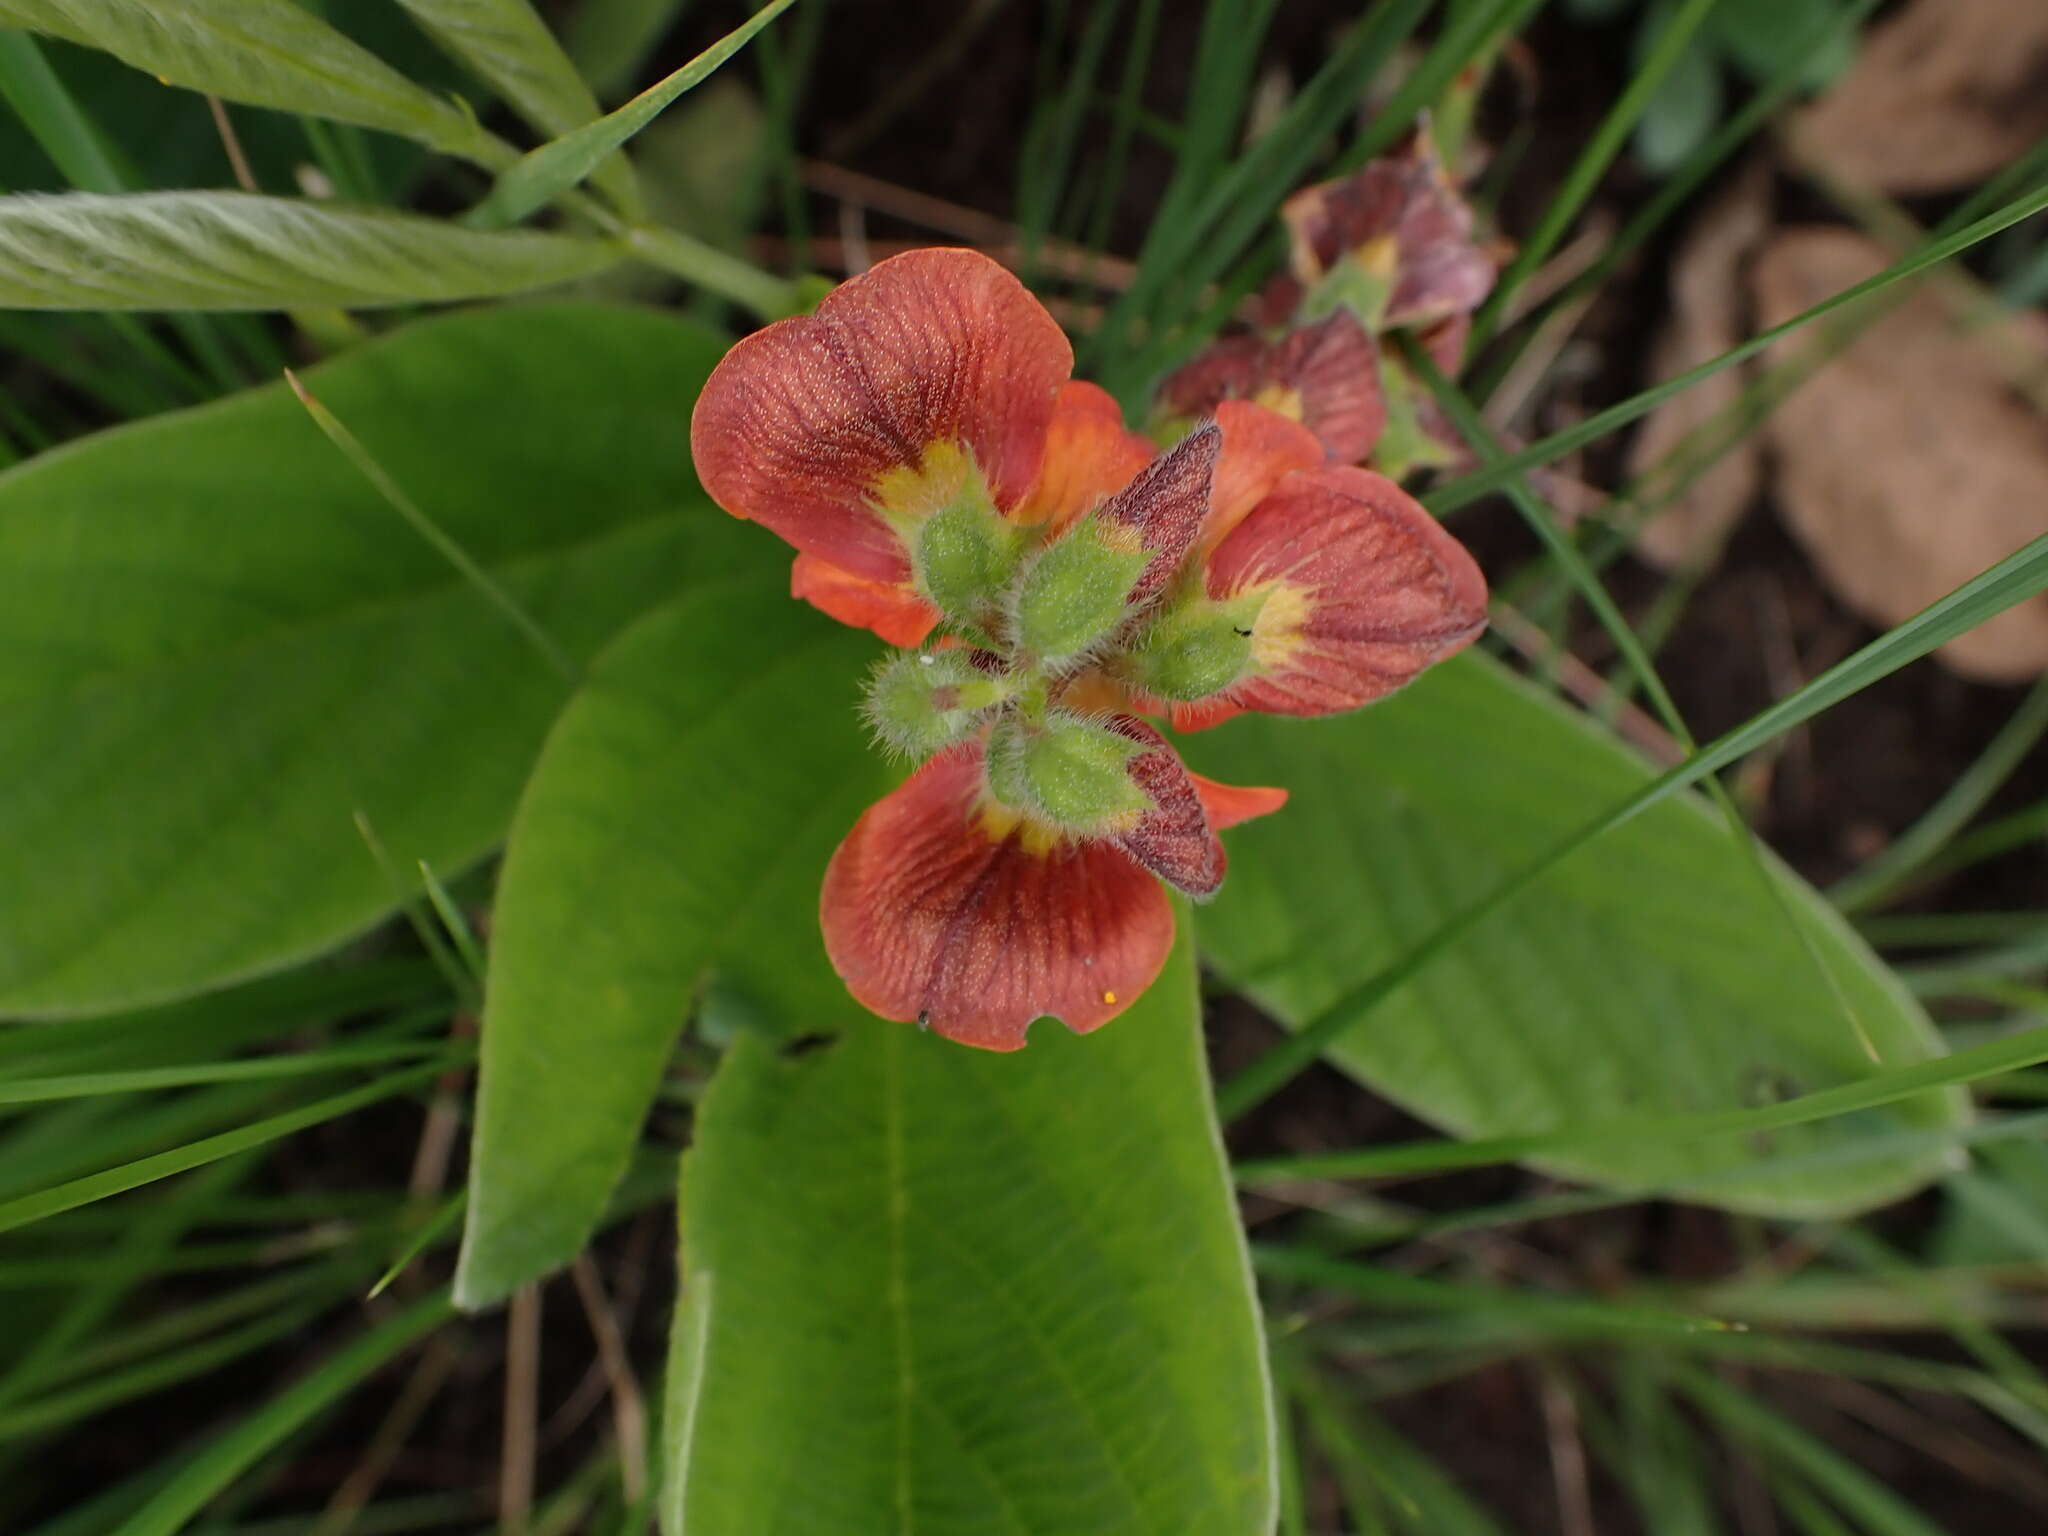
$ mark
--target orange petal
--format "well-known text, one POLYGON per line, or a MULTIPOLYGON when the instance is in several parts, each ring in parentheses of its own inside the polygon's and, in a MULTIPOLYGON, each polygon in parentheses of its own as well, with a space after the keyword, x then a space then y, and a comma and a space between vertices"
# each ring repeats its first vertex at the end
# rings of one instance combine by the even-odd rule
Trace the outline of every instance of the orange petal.
POLYGON ((886 476, 921 473, 935 444, 966 452, 985 478, 999 508, 1011 509, 1037 479, 1057 393, 1072 369, 1072 349, 1051 317, 1011 274, 990 259, 967 250, 923 248, 887 260, 833 290, 813 314, 780 321, 736 344, 714 370, 693 411, 691 442, 698 475, 710 495, 729 512, 761 523, 793 545, 858 576, 890 583, 907 575, 907 559, 896 534, 872 504, 886 476))
POLYGON ((1079 1034, 1101 1026, 1131 1004, 1157 976, 1173 945, 1175 920, 1165 891, 1153 877, 1115 845, 1099 841, 1037 846, 1022 830, 996 831, 980 815, 980 749, 956 749, 931 760, 860 818, 829 864, 820 898, 826 951, 854 998, 885 1019, 923 1021, 952 1040, 996 1051, 1022 1048, 1032 1021, 1048 1014, 1079 1034))
POLYGON ((1230 701, 1246 708, 1284 714, 1315 715, 1357 708, 1401 687, 1430 664, 1470 644, 1484 628, 1488 589, 1471 554, 1418 503, 1383 475, 1343 466, 1292 476, 1254 510, 1211 555, 1207 579, 1211 595, 1222 597, 1262 588, 1269 594, 1256 622, 1252 648, 1264 670, 1229 689, 1230 701))
POLYGON ((1213 548, 1289 473, 1318 467, 1325 462, 1324 448, 1314 434, 1301 424, 1248 401, 1225 400, 1214 409, 1215 420, 1223 436, 1212 488, 1210 512, 1199 539, 1200 548, 1213 548))
POLYGON ((849 626, 869 629, 893 646, 914 647, 921 645, 940 619, 939 611, 906 582, 878 582, 846 571, 814 555, 799 552, 792 565, 790 594, 849 626))
POLYGON ((1201 798, 1211 826, 1218 831, 1276 812, 1286 804, 1290 793, 1284 788, 1227 785, 1190 772, 1189 776, 1201 798))
POLYGON ((1127 430, 1115 399, 1094 383, 1076 380, 1064 384, 1055 403, 1038 482, 1011 515, 1026 524, 1045 522, 1057 530, 1087 514, 1123 488, 1153 459, 1156 450, 1146 438, 1127 430))
POLYGON ((1159 402, 1171 416, 1209 416, 1226 400, 1251 400, 1305 425, 1320 439, 1331 462, 1354 463, 1364 460, 1385 427, 1388 409, 1379 384, 1379 348, 1350 309, 1339 308, 1321 320, 1290 330, 1274 341, 1243 335, 1219 341, 1166 379, 1159 389, 1159 402))
POLYGON ((1153 803, 1116 842, 1128 854, 1170 884, 1200 899, 1218 890, 1228 866, 1224 850, 1208 815, 1206 802, 1194 778, 1170 744, 1154 728, 1130 716, 1114 721, 1115 730, 1145 747, 1129 762, 1130 775, 1153 803))

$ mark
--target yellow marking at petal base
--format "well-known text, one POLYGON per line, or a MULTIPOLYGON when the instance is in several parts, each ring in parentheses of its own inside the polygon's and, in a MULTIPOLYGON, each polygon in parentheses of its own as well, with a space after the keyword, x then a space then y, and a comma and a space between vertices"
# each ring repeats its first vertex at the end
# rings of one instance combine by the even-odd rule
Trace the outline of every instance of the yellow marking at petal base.
POLYGON ((883 516, 898 527, 918 524, 933 513, 974 491, 986 498, 986 486, 972 454, 961 444, 948 441, 934 441, 926 446, 917 465, 897 465, 876 479, 869 499, 883 516))
POLYGON ((1106 1005, 1114 1005, 1117 1001, 1117 994, 1113 991, 1105 990, 1102 994, 1102 1002, 1106 1005))
POLYGON ((1059 830, 1042 821, 991 797, 983 797, 977 808, 977 815, 984 833, 993 842, 999 843, 1015 835, 1026 853, 1036 857, 1051 853, 1064 840, 1059 830))
POLYGON ((1252 397, 1252 402, 1296 422, 1301 422, 1305 420, 1303 399, 1299 389, 1282 383, 1274 383, 1264 387, 1252 397))
POLYGON ((1253 623, 1252 650, 1255 661, 1266 670, 1283 670, 1300 648, 1313 601, 1311 589, 1293 583, 1277 582, 1268 589, 1263 605, 1253 623))
POLYGON ((1136 827, 1150 805, 1123 812, 1083 831, 1064 828, 984 794, 974 811, 984 834, 993 842, 999 843, 1015 835, 1025 853, 1041 858, 1078 839, 1109 838, 1123 835, 1136 827))
POLYGON ((1398 238, 1389 232, 1374 237, 1355 247, 1348 253, 1349 259, 1373 276, 1382 279, 1391 279, 1398 267, 1399 253, 1398 238))
POLYGON ((1095 525, 1102 547, 1116 554, 1133 555, 1144 552, 1144 543, 1140 528, 1135 523, 1113 522, 1098 519, 1095 525))

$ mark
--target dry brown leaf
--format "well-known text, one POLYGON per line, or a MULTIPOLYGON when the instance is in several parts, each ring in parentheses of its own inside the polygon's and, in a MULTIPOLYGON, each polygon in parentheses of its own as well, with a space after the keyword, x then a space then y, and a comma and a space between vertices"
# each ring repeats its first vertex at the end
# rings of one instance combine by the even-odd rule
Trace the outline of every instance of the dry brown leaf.
POLYGON ((2048 4, 2041 0, 1917 0, 1872 31, 1852 70, 1837 87, 1795 119, 1793 145, 1798 156, 1833 178, 1899 193, 1930 193, 1974 182, 2003 167, 2048 131, 2048 4))
MULTIPOLYGON (((1935 293, 1923 288, 1871 322, 1859 337, 1779 406, 1766 426, 1777 461, 1779 502, 1788 524, 1832 590, 1875 624, 1895 625, 2048 530, 2048 421, 2015 394, 1987 338, 1965 333, 1935 293)), ((1847 229, 1810 228, 1782 231, 1766 248, 1751 273, 1761 324, 1774 325, 1885 268, 1892 259, 1881 245, 1847 229)), ((1987 681, 2016 682, 2048 670, 2048 597, 2037 596, 1953 640, 1938 653, 1955 671, 1987 681)), ((2039 315, 2012 316, 2008 344, 2044 349, 2039 315)), ((1813 344, 1795 333, 1778 350, 1813 344)))
MULTIPOLYGON (((1671 288, 1672 316, 1652 347, 1651 380, 1660 382, 1730 350, 1743 338, 1741 268, 1767 231, 1770 213, 1768 163, 1755 160, 1702 214, 1675 256, 1671 288)), ((1754 437, 1745 434, 1636 534, 1637 552, 1664 571, 1714 561, 1732 526, 1754 499, 1760 476, 1760 449, 1754 437)), ((1682 392, 1650 415, 1631 447, 1627 472, 1638 480, 1741 396, 1742 373, 1730 368, 1682 392)), ((1652 500, 1665 494, 1661 475, 1643 487, 1652 500)))

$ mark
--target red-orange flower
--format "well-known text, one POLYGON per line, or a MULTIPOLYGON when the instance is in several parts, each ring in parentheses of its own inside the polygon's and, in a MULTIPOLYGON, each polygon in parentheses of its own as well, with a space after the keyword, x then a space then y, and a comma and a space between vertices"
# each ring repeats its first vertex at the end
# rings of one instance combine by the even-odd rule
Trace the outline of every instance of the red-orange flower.
POLYGON ((1348 264, 1378 293, 1377 313, 1365 317, 1373 330, 1428 325, 1473 311, 1489 294, 1495 278, 1494 260, 1474 241, 1474 215, 1446 172, 1425 124, 1411 131, 1396 148, 1345 177, 1305 188, 1289 197, 1280 210, 1289 231, 1293 274, 1306 290, 1326 281, 1332 272, 1348 264))
POLYGON ((1163 455, 1125 429, 1113 399, 1068 377, 1072 352, 1050 317, 1006 271, 972 252, 932 250, 901 255, 844 284, 810 316, 781 322, 735 346, 707 383, 691 425, 698 472, 713 498, 797 547, 791 590, 833 616, 909 647, 947 629, 937 648, 897 654, 876 671, 864 709, 881 740, 924 764, 859 820, 831 861, 820 896, 826 950, 854 996, 873 1011, 988 1049, 1016 1049, 1041 1015, 1083 1032, 1110 1020, 1149 986, 1174 942, 1169 885, 1200 900, 1224 878, 1223 827, 1279 808, 1285 791, 1219 786, 1193 775, 1140 711, 1217 719, 1246 707, 1310 715, 1375 699, 1478 632, 1485 586, 1466 554, 1415 504, 1378 477, 1326 466, 1323 445, 1301 422, 1233 397, 1163 455))

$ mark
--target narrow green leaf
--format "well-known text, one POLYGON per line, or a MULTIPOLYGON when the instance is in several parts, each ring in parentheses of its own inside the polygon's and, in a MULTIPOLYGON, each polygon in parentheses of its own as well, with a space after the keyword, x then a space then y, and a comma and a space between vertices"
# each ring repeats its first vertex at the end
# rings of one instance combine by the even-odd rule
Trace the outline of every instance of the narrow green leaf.
POLYGON ((348 1113, 425 1082, 447 1069, 448 1062, 439 1061, 388 1075, 370 1084, 167 1151, 0 1203, 0 1232, 11 1230, 265 1144, 348 1113))
POLYGON ((683 1294, 665 1435, 664 1528, 674 1536, 842 1536, 853 1531, 1064 1536, 1083 1531, 1199 1536, 1267 1536, 1277 1516, 1272 1405, 1236 1210, 1227 1193, 1205 1080, 1194 959, 1185 943, 1145 998, 1102 1031, 1079 1038, 1043 1021, 1021 1054, 992 1055, 847 1010, 813 1019, 834 1038, 797 1053, 750 1031, 730 1051, 704 1104, 682 1180, 683 1294))
POLYGON ((566 27, 566 48, 582 75, 600 97, 609 100, 630 86, 649 56, 683 8, 687 0, 586 0, 573 11, 566 27))
POLYGON ((355 308, 488 297, 545 287, 591 275, 619 261, 622 251, 613 243, 526 231, 486 232, 397 212, 229 192, 162 192, 117 196, 85 193, 0 197, 0 306, 24 309, 268 310, 323 305, 355 308))
POLYGON ((1622 91, 1576 158, 1562 185, 1545 202, 1538 226, 1529 233, 1474 319, 1467 355, 1482 349, 1498 328, 1506 308, 1526 280, 1546 261, 1591 195, 1640 118, 1658 97, 1674 67, 1687 56, 1692 36, 1721 0, 1671 0, 1650 13, 1660 20, 1652 42, 1622 91))
MULTIPOLYGON (((1377 1003, 1372 1028, 1347 1033, 1328 1049, 1332 1063, 1461 1137, 1492 1137, 1609 1120, 1758 1103, 1867 1075, 1873 1064, 1768 885, 1794 905, 1887 1063, 1918 1061, 1938 1049, 1925 1015, 1836 915, 1777 861, 1747 852, 1703 803, 1674 796, 1558 863, 1377 1003)), ((1231 876, 1200 917, 1207 958, 1284 1022, 1312 1021, 1558 839, 1653 778, 1652 771, 1602 731, 1481 654, 1440 665, 1407 692, 1352 717, 1309 723, 1249 719, 1189 743, 1193 763, 1226 781, 1288 783, 1294 795, 1285 812, 1233 832, 1231 876)), ((1851 1209, 1896 1197, 1934 1174, 1939 1153, 1870 1164, 1717 1180, 1698 1191, 1708 1201, 1783 1213, 1851 1209)), ((1646 1145, 1557 1150, 1549 1165, 1591 1182, 1669 1182, 1740 1159, 1742 1149, 1649 1137, 1646 1145)), ((1919 1100, 1888 1116, 1832 1123, 1749 1149, 1751 1157, 1790 1156, 1907 1125, 1952 1124, 1965 1110, 1953 1096, 1919 1100)))
POLYGON ((466 1308, 488 1303, 572 1258, 586 1240, 637 1138, 674 1037, 709 966, 718 965, 721 997, 776 1017, 799 1018, 844 1005, 844 992, 825 961, 816 921, 817 887, 830 852, 867 803, 888 789, 890 772, 867 748, 853 710, 871 642, 792 602, 782 581, 719 584, 648 617, 603 654, 551 733, 515 818, 495 909, 468 1221, 456 1297, 466 1308))
POLYGON ((2048 183, 2035 187, 1943 239, 1932 241, 1883 271, 1742 342, 1726 352, 1505 457, 1491 467, 1456 478, 1423 498, 1440 517, 1499 489, 1512 475, 1549 463, 1580 446, 1602 438, 1655 409, 1662 402, 1709 377, 1761 353, 1778 340, 1840 308, 1949 259, 1977 243, 2048 208, 2048 183))
MULTIPOLYGON (((1406 1143, 1248 1162, 1238 1172, 1247 1183, 1271 1178, 1382 1177, 1568 1154, 1579 1149, 1612 1147, 1616 1155, 1655 1143, 1762 1136, 1789 1128, 1893 1105, 1935 1089, 1961 1085, 2048 1060, 2048 1029, 2037 1029, 1958 1052, 1875 1073, 1861 1079, 1755 1108, 1619 1115, 1600 1122, 1564 1126, 1551 1131, 1467 1141, 1406 1143)), ((1868 1161, 1867 1152, 1904 1149, 1952 1164, 1956 1147, 2040 1128, 2042 1121, 2031 1115, 2006 1120, 1940 1125, 1930 1130, 1892 1132, 1770 1162, 1781 1172, 1809 1173, 1828 1166, 1868 1161)), ((1699 1177, 1696 1188, 1724 1182, 1740 1163, 1709 1169, 1699 1177)), ((1640 1194, 1655 1190, 1654 1183, 1624 1184, 1640 1194)))
POLYGON ((705 79, 793 2, 789 0, 770 0, 746 22, 668 76, 608 115, 540 146, 503 171, 488 197, 470 216, 477 225, 489 227, 513 223, 584 180, 600 164, 658 116, 671 103, 705 79))
POLYGON ((109 53, 162 81, 234 101, 331 118, 416 139, 445 152, 487 160, 499 160, 489 137, 467 111, 411 82, 293 0, 0 0, 0 25, 25 28, 109 53))
MULTIPOLYGON (((321 952, 380 919, 395 898, 356 830, 360 812, 399 868, 459 873, 500 841, 532 760, 568 688, 489 602, 387 507, 281 385, 105 433, 0 475, 0 784, 0 1013, 88 1013, 188 994, 321 952)), ((773 542, 714 512, 690 472, 682 423, 723 342, 699 328, 645 311, 569 306, 471 311, 416 325, 308 373, 307 382, 444 530, 580 664, 646 609, 733 568, 774 569, 773 542)))
POLYGON ((374 1373, 444 1323, 453 1312, 445 1291, 436 1291, 383 1320, 242 1417, 201 1451, 183 1460, 174 1477, 144 1507, 116 1529, 115 1536, 174 1536, 221 1491, 263 1456, 374 1373))
POLYGON ((433 1055, 445 1048, 437 1042, 417 1042, 408 1044, 339 1046, 325 1051, 283 1053, 232 1061, 0 1081, 0 1104, 21 1104, 221 1082, 278 1078, 343 1071, 366 1065, 381 1065, 433 1055))
MULTIPOLYGON (((528 0, 399 0, 416 21, 452 55, 468 64, 532 125, 549 135, 568 134, 599 117, 598 102, 573 63, 528 0)), ((639 198, 631 168, 619 159, 598 167, 597 183, 628 217, 638 214, 639 198)))

